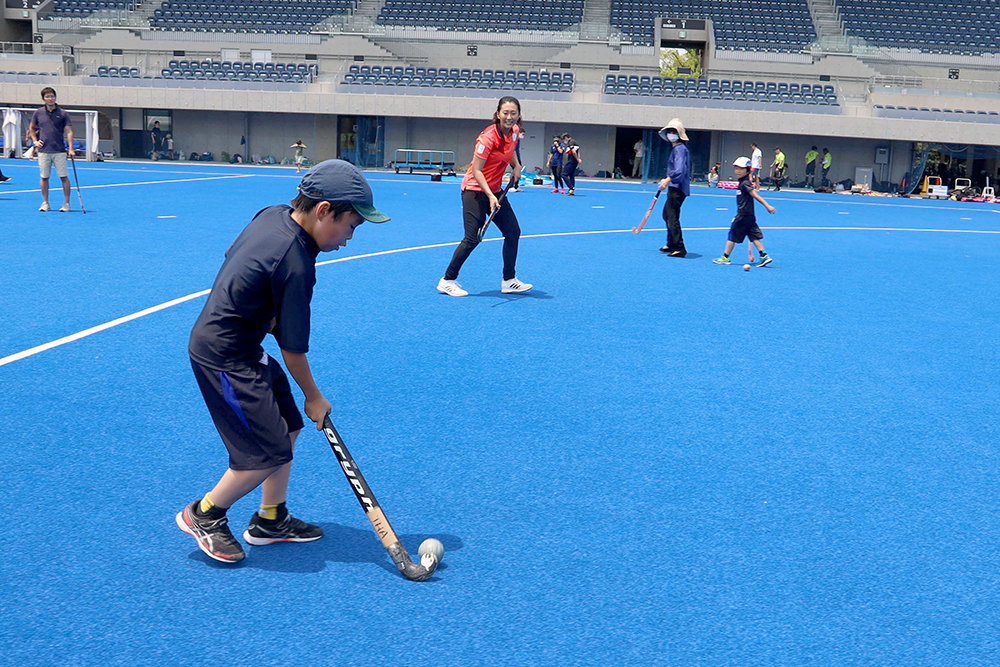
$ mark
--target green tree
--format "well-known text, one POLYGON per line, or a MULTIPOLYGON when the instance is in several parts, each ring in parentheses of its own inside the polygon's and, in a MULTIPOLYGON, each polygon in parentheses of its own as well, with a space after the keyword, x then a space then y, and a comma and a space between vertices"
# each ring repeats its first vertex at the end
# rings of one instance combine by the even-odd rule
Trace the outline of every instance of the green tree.
POLYGON ((696 49, 661 48, 660 63, 660 74, 664 77, 678 77, 677 70, 680 67, 686 67, 691 69, 691 75, 679 75, 683 77, 688 76, 692 78, 699 78, 701 75, 701 59, 699 51, 696 49))

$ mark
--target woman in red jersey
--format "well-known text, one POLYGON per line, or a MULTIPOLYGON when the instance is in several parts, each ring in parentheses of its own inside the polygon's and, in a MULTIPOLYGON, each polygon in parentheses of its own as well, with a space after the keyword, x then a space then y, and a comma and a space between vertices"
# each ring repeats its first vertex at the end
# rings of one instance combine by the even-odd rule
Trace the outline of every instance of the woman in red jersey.
POLYGON ((451 296, 459 297, 469 295, 457 281, 460 269, 473 250, 479 243, 479 230, 489 215, 498 208, 493 221, 503 235, 503 278, 501 286, 502 293, 515 293, 528 291, 533 285, 518 280, 514 274, 520 233, 518 222, 507 197, 501 203, 498 199, 502 191, 502 178, 508 164, 512 169, 512 179, 517 183, 522 169, 515 152, 521 115, 520 104, 516 97, 506 96, 499 100, 497 110, 493 116, 493 124, 485 129, 477 139, 473 158, 461 185, 465 236, 455 251, 444 276, 437 285, 438 291, 451 296))

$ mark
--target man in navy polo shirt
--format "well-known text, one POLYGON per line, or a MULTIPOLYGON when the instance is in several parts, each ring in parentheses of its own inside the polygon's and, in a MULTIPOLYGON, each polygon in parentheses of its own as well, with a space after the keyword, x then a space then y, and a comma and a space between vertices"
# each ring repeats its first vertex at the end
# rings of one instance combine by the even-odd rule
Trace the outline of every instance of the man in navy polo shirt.
POLYGON ((278 363, 260 346, 267 333, 274 336, 290 373, 305 394, 305 413, 320 428, 331 406, 314 381, 307 358, 310 332, 310 304, 316 279, 315 264, 318 253, 342 248, 365 220, 378 223, 390 219, 374 208, 372 191, 361 171, 342 160, 327 160, 310 169, 302 179, 292 206, 278 205, 261 210, 230 247, 206 303, 190 335, 189 352, 192 369, 215 424, 229 453, 229 468, 211 491, 190 503, 175 516, 178 528, 195 538, 201 550, 216 561, 235 563, 246 557, 242 547, 229 530, 226 513, 232 504, 261 485, 261 509, 253 515, 243 537, 251 545, 265 545, 280 541, 307 542, 322 538, 323 529, 289 515, 285 502, 295 440, 304 424, 286 376, 278 363))
POLYGON ((37 152, 41 176, 40 184, 43 202, 39 210, 44 212, 50 210, 48 199, 50 174, 52 165, 56 166, 57 175, 61 178, 65 202, 59 212, 69 212, 71 208, 70 201, 71 185, 68 176, 67 150, 64 140, 68 141, 68 156, 74 157, 72 125, 68 113, 56 104, 56 93, 52 87, 46 87, 40 92, 45 105, 36 110, 29 125, 29 133, 37 152))

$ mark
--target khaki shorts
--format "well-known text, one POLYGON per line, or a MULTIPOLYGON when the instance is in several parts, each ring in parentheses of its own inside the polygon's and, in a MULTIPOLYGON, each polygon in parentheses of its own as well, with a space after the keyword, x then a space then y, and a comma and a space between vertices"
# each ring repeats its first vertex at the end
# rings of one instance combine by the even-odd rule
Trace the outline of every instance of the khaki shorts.
POLYGON ((57 175, 61 178, 68 178, 67 156, 67 152, 53 153, 38 153, 38 161, 42 180, 50 178, 51 166, 55 165, 57 175))

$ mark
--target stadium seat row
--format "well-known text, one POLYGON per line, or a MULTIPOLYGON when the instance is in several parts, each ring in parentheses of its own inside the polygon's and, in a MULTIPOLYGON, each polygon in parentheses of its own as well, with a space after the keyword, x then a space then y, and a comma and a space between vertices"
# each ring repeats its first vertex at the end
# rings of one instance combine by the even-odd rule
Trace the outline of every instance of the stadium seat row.
POLYGON ((313 63, 285 63, 231 62, 172 60, 156 77, 142 76, 138 67, 117 67, 99 66, 97 73, 90 76, 114 78, 153 78, 195 80, 245 81, 308 83, 318 71, 317 65, 313 63))
POLYGON ((318 74, 318 65, 314 63, 293 63, 257 62, 197 60, 172 60, 167 63, 170 70, 178 69, 184 71, 188 70, 199 71, 247 71, 289 73, 299 72, 301 74, 318 74))
POLYGON ((427 87, 438 88, 462 88, 556 92, 572 92, 574 83, 573 72, 555 72, 433 68, 361 66, 352 65, 342 81, 347 84, 427 87))
POLYGON ((633 75, 609 75, 605 78, 604 93, 610 95, 631 95, 661 97, 680 97, 704 99, 759 101, 764 102, 839 105, 834 87, 829 84, 817 84, 706 79, 696 79, 681 77, 676 79, 633 75))
POLYGON ((465 0, 387 0, 378 15, 377 22, 386 25, 411 26, 424 26, 457 30, 482 31, 503 31, 513 29, 540 30, 560 30, 582 21, 584 0, 563 0, 559 2, 531 2, 512 5, 505 0, 483 0, 479 2, 469 2, 465 0))
POLYGON ((943 113, 981 117, 985 120, 991 120, 993 123, 1000 119, 1000 112, 994 111, 953 109, 945 108, 934 108, 905 106, 883 105, 876 104, 872 106, 877 111, 900 112, 912 112, 934 114, 939 114, 943 113))
POLYGON ((163 69, 157 78, 183 80, 249 81, 297 83, 312 83, 312 75, 308 73, 303 74, 298 72, 280 72, 235 71, 195 70, 163 69))

